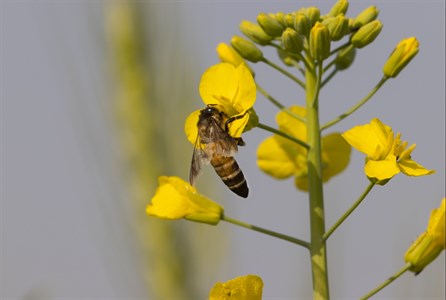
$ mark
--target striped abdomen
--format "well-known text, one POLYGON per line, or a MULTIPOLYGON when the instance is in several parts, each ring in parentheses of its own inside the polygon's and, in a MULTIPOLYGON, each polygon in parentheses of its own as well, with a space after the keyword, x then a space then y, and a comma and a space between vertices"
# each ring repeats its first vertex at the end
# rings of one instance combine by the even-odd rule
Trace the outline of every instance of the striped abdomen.
POLYGON ((245 198, 248 196, 249 191, 247 183, 241 170, 237 163, 233 157, 226 157, 214 155, 211 161, 211 163, 214 168, 216 172, 222 180, 229 188, 232 191, 238 195, 245 198))

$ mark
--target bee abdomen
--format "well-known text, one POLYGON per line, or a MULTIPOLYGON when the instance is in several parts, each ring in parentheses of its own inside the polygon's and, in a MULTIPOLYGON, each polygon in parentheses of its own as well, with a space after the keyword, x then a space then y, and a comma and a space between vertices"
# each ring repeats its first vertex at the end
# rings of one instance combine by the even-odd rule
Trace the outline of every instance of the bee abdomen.
POLYGON ((216 172, 228 188, 238 195, 245 198, 248 196, 249 190, 244 176, 240 168, 237 163, 233 157, 214 157, 211 162, 216 172))

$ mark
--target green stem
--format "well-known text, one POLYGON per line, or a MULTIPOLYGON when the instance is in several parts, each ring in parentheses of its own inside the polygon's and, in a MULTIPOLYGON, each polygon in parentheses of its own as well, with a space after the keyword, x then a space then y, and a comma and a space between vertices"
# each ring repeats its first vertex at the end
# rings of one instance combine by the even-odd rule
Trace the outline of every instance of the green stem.
POLYGON ((337 222, 326 232, 325 233, 322 238, 325 242, 331 235, 345 220, 359 205, 365 198, 375 185, 376 184, 371 182, 358 199, 342 216, 343 217, 339 218, 337 222))
POLYGON ((412 264, 411 263, 407 263, 403 268, 396 273, 390 277, 385 281, 374 289, 362 297, 361 296, 360 300, 364 300, 368 299, 380 291, 385 287, 391 283, 402 275, 409 270, 412 266, 412 264))
MULTIPOLYGON (((280 46, 274 43, 270 43, 270 45, 286 53, 290 56, 297 59, 298 60, 303 62, 306 68, 311 68, 311 66, 306 58, 300 53, 292 54, 288 52, 280 46)), ((305 86, 301 86, 304 88, 305 88, 305 86)), ((305 47, 304 50, 305 52, 305 47)))
POLYGON ((257 127, 273 133, 283 137, 296 143, 302 146, 307 149, 309 149, 310 146, 305 142, 296 138, 293 137, 281 131, 266 125, 258 122, 257 127))
POLYGON ((305 84, 300 80, 296 77, 287 71, 283 69, 277 65, 270 61, 265 58, 263 58, 262 61, 272 67, 286 76, 295 82, 300 86, 303 88, 305 88, 305 84))
POLYGON ((266 229, 250 224, 231 218, 224 215, 223 214, 222 220, 226 221, 235 225, 253 230, 261 233, 275 237, 280 239, 285 240, 290 242, 304 247, 308 249, 310 248, 310 246, 308 242, 289 236, 266 229))
POLYGON ((365 97, 359 102, 344 113, 340 115, 334 119, 332 121, 328 122, 321 127, 321 130, 324 130, 334 125, 342 120, 354 112, 367 102, 382 86, 387 80, 389 78, 385 76, 381 78, 381 79, 368 95, 365 97))
POLYGON ((304 123, 306 123, 306 122, 305 118, 301 116, 296 114, 289 109, 287 108, 273 97, 265 90, 258 84, 256 84, 257 88, 258 91, 266 98, 277 107, 292 117, 304 123))
POLYGON ((309 201, 311 230, 311 245, 310 249, 313 286, 313 299, 320 299, 329 300, 329 292, 327 263, 326 244, 322 239, 325 229, 325 222, 323 192, 322 169, 321 144, 321 135, 319 121, 318 98, 323 70, 321 61, 317 69, 313 68, 307 69, 306 74, 306 84, 307 130, 308 143, 310 147, 308 151, 308 170, 309 192, 309 201))
POLYGON ((351 43, 350 40, 349 42, 345 42, 347 43, 341 45, 330 52, 329 56, 330 56, 336 53, 344 48, 348 47, 351 43))

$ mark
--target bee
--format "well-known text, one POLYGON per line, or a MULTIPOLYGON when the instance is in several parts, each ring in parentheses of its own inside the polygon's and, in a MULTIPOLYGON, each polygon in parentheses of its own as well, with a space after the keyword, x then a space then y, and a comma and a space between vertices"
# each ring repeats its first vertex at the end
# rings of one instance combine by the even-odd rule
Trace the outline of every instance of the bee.
POLYGON ((203 165, 211 164, 218 175, 229 189, 241 197, 246 198, 249 192, 248 186, 244 176, 239 166, 234 158, 239 146, 245 145, 244 141, 240 138, 234 138, 229 133, 228 125, 232 122, 243 117, 244 115, 228 118, 226 114, 215 107, 215 105, 207 105, 200 113, 197 124, 198 133, 193 153, 189 178, 191 185, 194 185, 203 165))

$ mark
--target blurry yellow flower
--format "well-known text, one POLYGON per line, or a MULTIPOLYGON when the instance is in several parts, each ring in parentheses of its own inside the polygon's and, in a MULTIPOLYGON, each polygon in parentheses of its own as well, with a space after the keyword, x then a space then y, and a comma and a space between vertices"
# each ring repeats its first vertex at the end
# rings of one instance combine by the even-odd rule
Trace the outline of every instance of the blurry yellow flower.
MULTIPOLYGON (((259 146, 257 150, 257 164, 260 169, 271 176, 278 179, 283 179, 295 176, 295 184, 298 189, 308 191, 308 181, 307 150, 303 147, 289 140, 277 135, 275 135, 264 140, 259 146)), ((351 149, 339 133, 332 133, 322 138, 322 152, 323 170, 322 175, 324 183, 345 169, 349 161, 351 149)), ((276 119, 280 130, 287 134, 303 141, 307 141, 306 125, 302 122, 292 117, 288 114, 284 112, 278 112, 276 119)), ((307 114, 303 107, 293 106, 289 109, 294 113, 303 117, 307 114)))
MULTIPOLYGON (((207 105, 212 104, 216 105, 219 110, 224 112, 228 118, 244 115, 243 117, 234 121, 229 124, 229 134, 233 137, 240 137, 242 133, 247 125, 250 118, 254 113, 252 109, 256 99, 256 86, 252 75, 248 68, 243 64, 236 67, 228 63, 220 63, 209 68, 203 75, 200 82, 199 91, 203 102, 207 105)), ((200 109, 188 115, 185 125, 185 132, 190 142, 194 144, 198 133, 197 126, 200 109)))
POLYGON ((409 147, 406 141, 402 142, 400 132, 395 137, 392 129, 388 126, 382 123, 379 119, 375 118, 368 124, 357 126, 345 132, 342 136, 346 139, 348 143, 359 151, 367 155, 365 166, 365 172, 370 180, 379 184, 384 184, 395 175, 401 172, 409 176, 421 176, 434 173, 434 170, 428 170, 411 159, 411 154, 416 145, 414 144, 409 147))
POLYGON ((246 275, 244 276, 240 276, 228 281, 225 283, 216 283, 210 292, 209 296, 209 300, 261 300, 262 298, 263 281, 259 276, 255 275, 246 275))
POLYGON ((221 220, 224 209, 218 204, 198 193, 196 189, 187 182, 178 177, 174 176, 169 177, 165 176, 159 176, 159 185, 149 205, 147 206, 146 211, 148 215, 164 219, 179 219, 184 218, 188 220, 215 225, 221 220))
POLYGON ((446 248, 445 233, 445 212, 446 198, 443 198, 439 208, 432 210, 427 229, 423 234, 419 236, 415 242, 409 248, 405 255, 405 261, 411 263, 412 267, 410 270, 416 273, 420 272, 442 252, 446 248))

